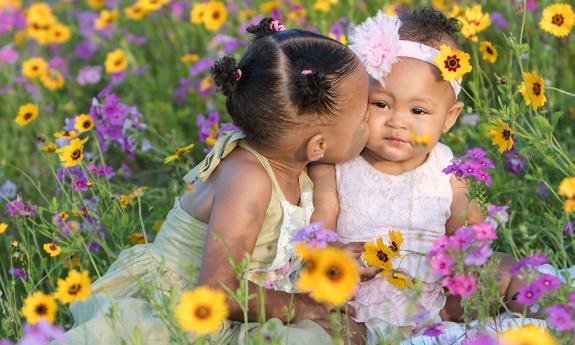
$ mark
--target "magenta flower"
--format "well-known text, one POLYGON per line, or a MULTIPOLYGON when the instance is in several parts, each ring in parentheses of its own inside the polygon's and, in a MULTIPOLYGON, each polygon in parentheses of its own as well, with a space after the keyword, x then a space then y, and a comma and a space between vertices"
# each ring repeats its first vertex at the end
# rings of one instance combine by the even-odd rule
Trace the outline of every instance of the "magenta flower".
POLYGON ((523 286, 522 286, 519 292, 517 297, 517 301, 522 304, 530 306, 534 304, 538 300, 542 293, 542 292, 539 286, 535 284, 528 284, 523 286))
POLYGON ((509 219, 509 215, 507 212, 508 206, 489 205, 487 211, 487 216, 485 222, 492 225, 495 228, 497 228, 498 224, 506 224, 509 219))
POLYGON ((476 334, 471 337, 467 338, 463 341, 462 345, 500 345, 497 341, 487 334, 476 334))
POLYGON ((467 227, 462 227, 457 229, 454 235, 449 238, 449 247, 459 250, 464 250, 468 248, 476 239, 475 235, 475 231, 471 228, 467 227))
POLYGON ((30 325, 24 325, 24 333, 23 337, 19 340, 18 345, 46 345, 52 341, 63 342, 66 338, 64 330, 57 326, 44 321, 39 321, 38 323, 32 326, 30 325))
POLYGON ((448 255, 443 252, 441 252, 431 257, 431 265, 433 269, 433 275, 449 275, 451 272, 451 268, 455 261, 448 255))
POLYGON ((23 280, 27 280, 28 278, 28 276, 25 270, 21 268, 11 267, 10 267, 8 271, 8 273, 12 276, 16 278, 19 278, 23 280))
POLYGON ((555 276, 548 274, 543 274, 536 280, 532 283, 537 285, 539 289, 543 292, 545 292, 557 289, 560 287, 561 283, 560 279, 555 276))
POLYGON ((517 175, 524 171, 526 164, 527 166, 527 161, 516 152, 515 148, 513 148, 505 152, 504 155, 506 159, 505 164, 505 169, 511 173, 517 175))
POLYGON ((549 307, 544 310, 547 315, 547 320, 549 324, 559 331, 565 331, 572 330, 575 325, 573 319, 573 308, 569 306, 560 304, 556 304, 549 307))
POLYGON ((537 254, 526 257, 521 259, 510 268, 509 271, 512 275, 518 272, 522 268, 526 266, 536 267, 545 264, 549 263, 549 261, 546 255, 547 254, 541 253, 542 254, 537 254))
POLYGON ((575 292, 570 292, 569 294, 568 301, 569 299, 568 305, 571 307, 575 308, 575 292))
POLYGON ((508 31, 509 29, 509 25, 508 23, 500 12, 493 12, 490 17, 491 22, 500 30, 503 31, 508 31))
POLYGON ((449 292, 453 295, 457 296, 468 297, 472 295, 476 290, 476 282, 473 276, 469 272, 466 276, 459 274, 453 277, 449 277, 444 280, 443 286, 448 288, 449 292))
POLYGON ((25 204, 21 201, 20 196, 17 196, 16 200, 7 202, 6 205, 6 210, 9 216, 12 217, 24 216, 25 217, 34 217, 36 213, 35 210, 35 206, 25 204))
POLYGON ((479 224, 473 225, 472 228, 475 232, 475 237, 476 235, 477 240, 481 241, 492 240, 496 240, 497 238, 493 225, 486 223, 481 223, 479 224))
POLYGON ((575 231, 575 227, 573 223, 573 222, 570 221, 566 223, 563 228, 564 233, 569 237, 573 237, 575 231))
POLYGON ((18 54, 17 50, 14 49, 8 46, 1 49, 0 50, 0 66, 2 66, 5 64, 11 64, 15 62, 18 58, 19 54, 18 54))
POLYGON ((443 333, 443 331, 442 329, 444 325, 440 322, 441 323, 434 323, 429 326, 424 330, 423 335, 431 337, 437 337, 443 333))

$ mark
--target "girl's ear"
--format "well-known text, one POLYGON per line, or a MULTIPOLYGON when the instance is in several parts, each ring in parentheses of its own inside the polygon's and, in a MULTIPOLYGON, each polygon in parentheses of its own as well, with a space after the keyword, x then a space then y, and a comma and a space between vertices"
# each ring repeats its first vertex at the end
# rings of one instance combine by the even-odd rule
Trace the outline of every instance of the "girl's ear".
POLYGON ((312 161, 317 161, 323 159, 327 148, 326 140, 323 134, 315 134, 308 140, 306 148, 306 156, 307 160, 312 161))
POLYGON ((457 120, 463 109, 464 105, 464 103, 460 101, 458 101, 453 105, 451 107, 447 113, 447 117, 444 125, 443 132, 444 133, 448 132, 453 126, 457 120))

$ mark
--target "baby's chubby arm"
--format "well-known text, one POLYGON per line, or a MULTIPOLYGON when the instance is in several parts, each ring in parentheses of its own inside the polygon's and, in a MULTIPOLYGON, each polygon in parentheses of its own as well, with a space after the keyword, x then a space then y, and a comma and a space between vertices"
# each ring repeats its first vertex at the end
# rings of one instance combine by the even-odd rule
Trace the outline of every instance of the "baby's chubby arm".
MULTIPOLYGON (((232 153, 218 168, 212 177, 215 191, 200 273, 199 283, 214 288, 220 288, 225 285, 234 291, 238 288, 239 283, 228 261, 231 257, 237 262, 241 261, 244 255, 252 253, 262 225, 271 196, 272 188, 269 177, 257 161, 246 159, 245 155, 232 153)), ((285 313, 286 306, 292 305, 296 315, 291 320, 310 319, 320 321, 329 319, 327 309, 304 294, 291 295, 285 292, 261 289, 256 284, 249 282, 249 294, 258 294, 260 289, 265 292, 265 306, 258 306, 259 298, 250 300, 248 317, 249 321, 258 321, 258 310, 264 309, 268 318, 278 318, 286 323, 289 317, 285 313)), ((243 321, 243 313, 239 305, 229 298, 230 319, 243 321)))
POLYGON ((336 230, 337 219, 339 212, 339 204, 337 190, 335 166, 332 164, 317 163, 315 164, 311 164, 308 168, 308 173, 314 184, 313 196, 314 212, 311 217, 311 222, 321 222, 324 229, 336 230))
POLYGON ((453 197, 451 207, 451 216, 446 224, 446 233, 451 236, 457 229, 465 225, 470 225, 477 224, 483 221, 484 216, 476 200, 468 200, 467 195, 468 189, 464 182, 452 174, 450 180, 453 193, 453 197))

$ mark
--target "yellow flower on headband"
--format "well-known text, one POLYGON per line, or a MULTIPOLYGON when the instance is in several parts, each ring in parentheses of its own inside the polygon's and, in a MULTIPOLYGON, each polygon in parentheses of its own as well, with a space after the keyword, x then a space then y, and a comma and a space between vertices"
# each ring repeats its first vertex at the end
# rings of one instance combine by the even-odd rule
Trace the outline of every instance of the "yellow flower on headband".
POLYGON ((443 43, 440 48, 440 54, 435 57, 434 60, 436 64, 442 73, 443 78, 448 81, 461 79, 463 75, 471 71, 472 67, 470 63, 470 58, 469 54, 459 50, 451 48, 443 43))

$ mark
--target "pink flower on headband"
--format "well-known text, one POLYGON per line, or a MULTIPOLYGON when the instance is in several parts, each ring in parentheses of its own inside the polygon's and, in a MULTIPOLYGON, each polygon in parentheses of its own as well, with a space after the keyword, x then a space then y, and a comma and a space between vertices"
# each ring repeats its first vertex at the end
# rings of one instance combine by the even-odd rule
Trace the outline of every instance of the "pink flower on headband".
POLYGON ((383 85, 385 76, 390 72, 392 66, 397 60, 397 56, 399 48, 399 34, 398 32, 401 22, 396 15, 388 15, 378 11, 377 15, 368 19, 363 23, 355 28, 355 30, 350 36, 350 41, 352 41, 350 48, 354 51, 366 68, 371 77, 377 80, 383 85))
POLYGON ((269 27, 270 29, 275 31, 278 32, 286 30, 286 29, 278 20, 274 20, 270 23, 269 27))
POLYGON ((308 75, 313 73, 313 71, 308 69, 304 70, 302 70, 301 74, 304 75, 308 75))
POLYGON ((242 75, 242 73, 241 69, 238 68, 236 72, 236 80, 240 80, 242 75))

